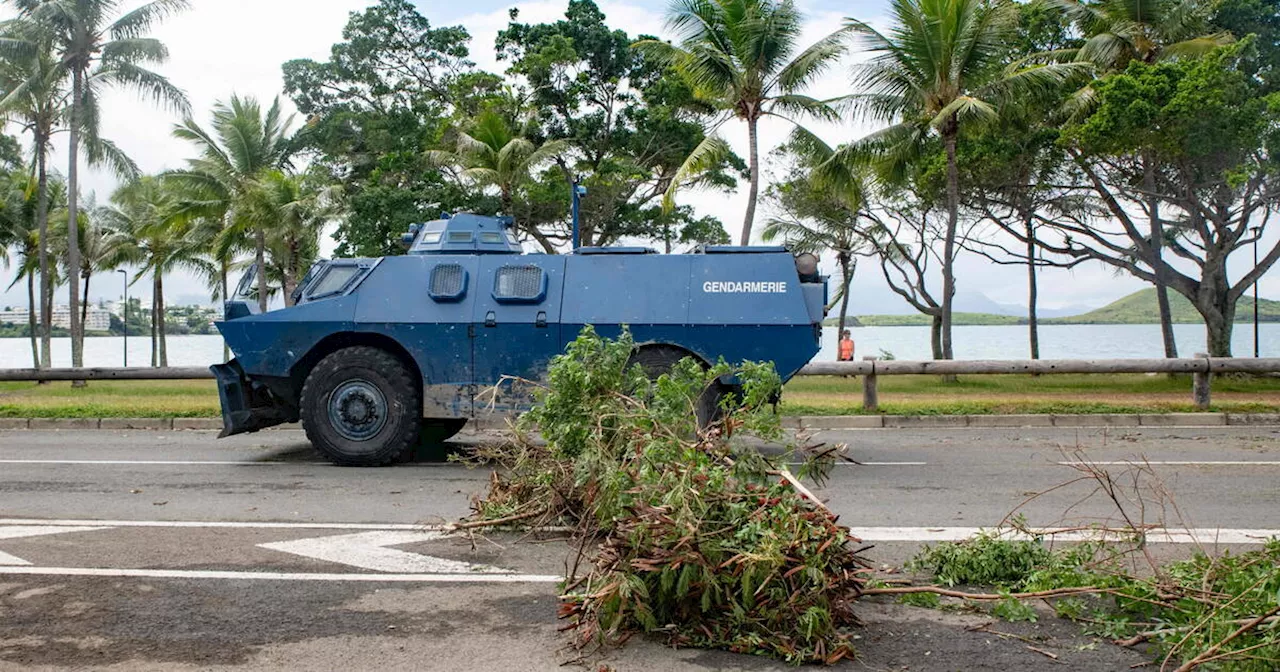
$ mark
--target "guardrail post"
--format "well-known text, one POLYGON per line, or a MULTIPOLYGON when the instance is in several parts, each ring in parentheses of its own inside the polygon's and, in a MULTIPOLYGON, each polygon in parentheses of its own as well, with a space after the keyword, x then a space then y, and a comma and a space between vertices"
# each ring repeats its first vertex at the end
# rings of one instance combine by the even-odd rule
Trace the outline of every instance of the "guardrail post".
POLYGON ((1209 355, 1206 353, 1195 353, 1195 358, 1204 360, 1205 365, 1203 371, 1196 370, 1193 374, 1193 402, 1198 410, 1208 410, 1211 400, 1211 385, 1210 383, 1212 374, 1209 371, 1209 355))
POLYGON ((872 363, 871 371, 863 377, 863 409, 870 412, 878 412, 878 401, 877 378, 874 363, 878 358, 877 356, 864 356, 863 360, 872 363))

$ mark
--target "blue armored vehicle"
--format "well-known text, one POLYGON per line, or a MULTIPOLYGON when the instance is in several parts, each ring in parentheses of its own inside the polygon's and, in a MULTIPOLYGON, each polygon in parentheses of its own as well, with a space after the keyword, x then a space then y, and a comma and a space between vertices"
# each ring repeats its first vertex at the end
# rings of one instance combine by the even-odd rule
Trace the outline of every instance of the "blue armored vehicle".
POLYGON ((567 255, 523 254, 507 219, 460 214, 414 226, 405 239, 409 254, 375 259, 338 259, 316 263, 296 290, 292 307, 260 313, 253 297, 254 271, 247 272, 218 327, 236 359, 211 367, 218 381, 226 436, 300 420, 313 446, 335 463, 361 466, 384 465, 413 450, 421 434, 439 442, 459 431, 468 420, 491 415, 511 415, 531 407, 528 387, 509 384, 512 379, 542 379, 550 361, 589 324, 604 336, 616 336, 626 324, 638 345, 634 359, 653 374, 690 355, 704 362, 756 360, 773 362, 785 381, 818 352, 827 287, 812 255, 794 256, 782 247, 704 246, 695 253, 670 255, 639 247, 580 248, 567 255))

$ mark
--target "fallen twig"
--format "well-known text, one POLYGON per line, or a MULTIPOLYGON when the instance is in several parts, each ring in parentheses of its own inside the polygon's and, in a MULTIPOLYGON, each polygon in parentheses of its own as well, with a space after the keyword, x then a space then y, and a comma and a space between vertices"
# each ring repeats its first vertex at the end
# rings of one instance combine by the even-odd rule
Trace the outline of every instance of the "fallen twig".
POLYGON ((478 528, 499 526, 542 515, 547 511, 544 509, 536 509, 524 513, 512 515, 495 519, 459 522, 452 525, 452 528, 456 530, 466 530, 478 528))
POLYGON ((1061 662, 1058 655, 1054 653, 1041 649, 1031 645, 1026 645, 1027 649, 1045 656, 1057 662, 1061 662))
POLYGON ((1011 597, 1017 599, 1032 599, 1087 594, 1111 593, 1113 589, 1093 587, 1091 586, 1062 588, 1044 591, 1021 593, 994 594, 986 593, 970 593, 933 586, 910 586, 904 587, 869 588, 862 590, 862 595, 896 595, 918 593, 933 593, 942 596, 981 601, 992 601, 1003 600, 1011 597))

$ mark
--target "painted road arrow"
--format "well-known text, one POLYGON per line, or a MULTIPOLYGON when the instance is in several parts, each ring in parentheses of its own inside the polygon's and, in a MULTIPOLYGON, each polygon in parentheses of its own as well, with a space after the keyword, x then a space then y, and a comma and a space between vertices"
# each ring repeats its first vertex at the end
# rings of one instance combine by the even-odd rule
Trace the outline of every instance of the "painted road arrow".
POLYGON ((393 549, 392 546, 444 539, 450 537, 448 533, 437 531, 371 531, 358 533, 262 544, 258 547, 380 572, 404 574, 410 573, 445 574, 506 573, 506 570, 393 549))
MULTIPOLYGON (((40 536, 64 533, 92 531, 106 529, 111 529, 104 527, 67 526, 35 526, 21 525, 19 526, 0 526, 0 540, 40 536)), ((0 551, 0 566, 23 566, 29 565, 33 563, 0 551)))

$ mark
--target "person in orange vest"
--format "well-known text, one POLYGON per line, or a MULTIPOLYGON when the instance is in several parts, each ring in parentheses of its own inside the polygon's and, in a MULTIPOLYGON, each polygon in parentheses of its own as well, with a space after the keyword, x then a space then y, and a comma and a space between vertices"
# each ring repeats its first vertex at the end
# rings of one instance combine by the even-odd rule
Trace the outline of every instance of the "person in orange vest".
POLYGON ((838 356, 838 361, 854 361, 855 344, 851 336, 851 332, 846 329, 841 332, 839 343, 838 356))

